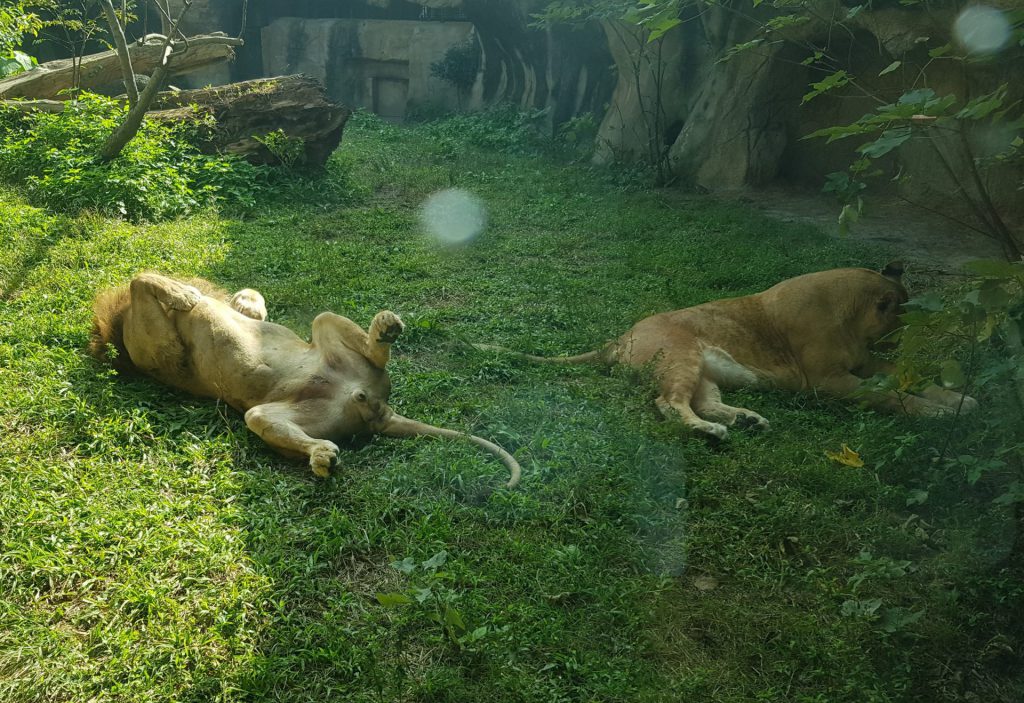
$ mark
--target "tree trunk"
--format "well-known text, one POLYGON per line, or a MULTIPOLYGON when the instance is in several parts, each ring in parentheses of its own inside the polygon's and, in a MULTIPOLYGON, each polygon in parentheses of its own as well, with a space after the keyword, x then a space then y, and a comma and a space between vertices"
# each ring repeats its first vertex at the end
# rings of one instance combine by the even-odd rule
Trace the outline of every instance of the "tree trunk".
POLYGON ((121 23, 112 4, 111 0, 102 0, 102 4, 110 29, 121 68, 123 80, 130 105, 134 106, 138 101, 139 95, 131 60, 131 56, 121 23))
MULTIPOLYGON (((75 67, 72 58, 44 63, 33 69, 0 81, 0 98, 67 99, 58 92, 73 87, 75 67)), ((187 47, 174 56, 170 72, 172 76, 187 73, 234 58, 233 46, 240 45, 242 41, 219 33, 189 37, 187 47)), ((81 89, 94 91, 121 84, 122 78, 121 61, 114 50, 82 57, 79 68, 81 89)), ((160 38, 159 43, 133 44, 127 45, 134 72, 149 75, 160 65, 165 42, 160 38)))

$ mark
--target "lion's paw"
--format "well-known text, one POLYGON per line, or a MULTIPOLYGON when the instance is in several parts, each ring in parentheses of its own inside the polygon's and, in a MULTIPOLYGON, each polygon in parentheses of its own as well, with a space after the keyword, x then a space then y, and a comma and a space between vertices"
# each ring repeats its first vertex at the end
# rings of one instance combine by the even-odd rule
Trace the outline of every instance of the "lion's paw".
POLYGON ((389 344, 393 344, 404 330, 404 325, 398 315, 388 310, 385 310, 378 313, 374 319, 374 325, 378 331, 378 343, 389 344))
POLYGON ((310 453, 310 466, 313 472, 318 476, 325 478, 329 477, 331 466, 335 464, 337 460, 339 449, 334 443, 324 440, 319 443, 310 453))
POLYGON ((735 425, 742 428, 749 428, 760 431, 764 431, 770 429, 770 422, 762 416, 752 411, 746 411, 737 414, 735 425))
POLYGON ((230 300, 230 306, 239 313, 250 318, 262 321, 267 319, 267 311, 264 298, 257 291, 250 289, 244 289, 235 293, 230 300))
POLYGON ((190 311, 199 303, 203 296, 201 292, 195 287, 188 285, 183 285, 180 289, 174 292, 169 298, 168 305, 171 309, 185 312, 190 311))
POLYGON ((704 422, 695 428, 701 432, 716 440, 723 440, 727 438, 728 434, 728 428, 723 424, 711 422, 704 422))

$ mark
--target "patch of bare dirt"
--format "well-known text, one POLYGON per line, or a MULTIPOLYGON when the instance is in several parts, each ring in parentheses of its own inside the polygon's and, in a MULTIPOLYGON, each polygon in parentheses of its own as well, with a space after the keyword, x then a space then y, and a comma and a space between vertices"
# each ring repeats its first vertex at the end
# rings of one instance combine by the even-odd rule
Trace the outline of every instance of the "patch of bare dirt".
MULTIPOLYGON (((894 198, 872 196, 866 201, 864 215, 846 236, 877 245, 920 270, 931 270, 936 273, 956 273, 961 271, 964 264, 975 259, 988 258, 1003 259, 1001 249, 995 241, 968 227, 936 214, 913 206, 894 198)), ((792 189, 773 188, 735 195, 737 199, 772 217, 783 221, 813 224, 832 236, 840 237, 838 222, 840 207, 835 199, 828 195, 792 189)))

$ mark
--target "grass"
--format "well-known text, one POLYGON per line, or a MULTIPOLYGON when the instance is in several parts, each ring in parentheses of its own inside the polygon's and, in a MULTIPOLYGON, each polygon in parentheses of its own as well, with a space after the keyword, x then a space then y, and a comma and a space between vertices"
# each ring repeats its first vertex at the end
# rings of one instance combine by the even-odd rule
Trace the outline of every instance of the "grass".
POLYGON ((402 130, 362 117, 350 127, 329 177, 348 180, 351 198, 344 204, 316 192, 234 217, 214 213, 158 225, 133 225, 92 216, 59 217, 31 208, 9 191, 0 201, 0 701, 838 701, 1020 701, 1022 584, 1012 512, 991 502, 992 488, 930 466, 929 454, 951 431, 947 423, 878 415, 828 400, 768 392, 730 396, 773 420, 769 435, 735 434, 718 448, 686 435, 657 416, 650 379, 625 370, 538 367, 467 348, 466 341, 485 341, 545 355, 590 350, 649 313, 758 290, 793 274, 845 265, 880 265, 886 255, 826 238, 811 228, 771 221, 731 203, 621 186, 613 175, 533 154, 477 150, 457 125, 402 130), (471 447, 447 441, 380 439, 345 451, 340 469, 326 482, 270 453, 232 410, 139 380, 120 379, 84 355, 94 291, 148 268, 260 289, 273 317, 304 334, 316 313, 328 308, 364 324, 382 307, 399 311, 409 326, 392 364, 393 404, 404 415, 490 437, 515 453, 525 468, 521 489, 504 491, 502 467, 471 447), (489 208, 489 227, 470 245, 445 249, 421 234, 415 208, 430 192, 453 185, 473 190, 489 208), (822 453, 846 442, 867 461, 861 470, 829 462, 822 453))

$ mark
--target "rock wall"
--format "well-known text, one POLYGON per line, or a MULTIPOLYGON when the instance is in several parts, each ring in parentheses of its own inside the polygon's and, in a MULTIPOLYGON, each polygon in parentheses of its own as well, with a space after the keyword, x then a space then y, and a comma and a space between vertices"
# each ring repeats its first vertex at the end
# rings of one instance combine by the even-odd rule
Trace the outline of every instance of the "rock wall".
MULTIPOLYGON (((955 10, 925 12, 895 8, 862 12, 841 31, 824 21, 812 21, 792 30, 776 32, 767 43, 722 61, 729 49, 757 37, 754 23, 723 7, 708 7, 663 37, 659 62, 650 47, 637 42, 636 29, 623 23, 606 24, 607 39, 616 63, 618 84, 599 130, 597 154, 598 161, 649 159, 652 139, 662 145, 676 180, 707 191, 730 191, 783 182, 820 189, 827 173, 846 170, 853 159, 856 138, 828 144, 824 139, 802 139, 819 128, 852 123, 884 102, 895 102, 909 85, 957 95, 961 102, 1009 83, 1012 98, 1024 98, 1024 83, 1012 60, 973 65, 969 82, 960 62, 932 62, 927 50, 950 38, 955 10), (802 64, 812 45, 826 45, 833 54, 848 58, 847 71, 857 77, 857 85, 801 103, 811 84, 828 73, 802 64), (654 104, 659 106, 659 130, 652 134, 654 104), (899 71, 884 72, 895 61, 901 61, 899 71), (920 73, 928 65, 926 81, 920 73)), ((970 186, 969 159, 958 133, 933 139, 914 138, 874 165, 884 171, 873 183, 928 206, 959 207, 958 187, 944 161, 958 166, 957 179, 970 186)), ((1024 199, 1020 194, 1021 171, 1007 167, 987 169, 987 185, 999 206, 1013 218, 1024 221, 1024 199)), ((982 158, 1009 144, 1013 132, 975 129, 967 136, 973 154, 982 158)), ((822 16, 832 17, 826 1, 822 16)))
POLYGON ((473 24, 466 22, 426 22, 401 20, 320 19, 280 18, 262 29, 262 53, 264 74, 268 76, 301 73, 319 79, 331 97, 349 106, 368 108, 388 119, 402 120, 410 110, 454 110, 462 107, 459 92, 455 87, 431 74, 431 64, 442 59, 449 47, 476 39, 473 24))
POLYGON ((597 23, 581 28, 562 27, 543 29, 534 28, 532 14, 546 3, 536 0, 465 0, 464 9, 467 17, 477 28, 482 48, 481 77, 474 94, 474 106, 479 107, 508 101, 525 109, 545 110, 549 127, 553 128, 573 117, 589 113, 599 118, 603 115, 615 84, 615 77, 611 69, 613 60, 602 30, 597 23))
MULTIPOLYGON (((756 23, 722 6, 708 6, 689 16, 659 42, 647 45, 634 27, 616 21, 538 30, 532 15, 547 6, 545 0, 249 0, 246 39, 231 78, 301 71, 320 78, 335 98, 397 117, 403 93, 408 106, 474 109, 505 101, 526 109, 543 109, 551 130, 572 117, 589 112, 601 120, 594 158, 600 162, 644 160, 663 155, 679 182, 710 191, 743 189, 781 181, 820 188, 826 173, 845 169, 851 161, 851 143, 801 139, 817 128, 852 122, 879 104, 855 90, 826 94, 802 106, 801 97, 824 74, 802 64, 810 45, 827 43, 834 54, 845 56, 863 91, 895 100, 929 58, 926 49, 949 37, 956 9, 940 3, 926 13, 917 8, 863 9, 840 30, 825 19, 774 32, 770 42, 722 62, 729 48, 755 38, 756 23), (471 39, 480 49, 479 71, 474 86, 463 94, 428 74, 430 63, 443 56, 447 46, 471 39), (903 62, 899 72, 879 75, 893 61, 903 62)), ((897 187, 927 202, 948 201, 957 187, 929 140, 911 140, 880 163, 897 187)), ((931 62, 926 83, 939 92, 950 91, 965 98, 1007 82, 1024 99, 1020 74, 998 66, 973 71, 981 81, 967 86, 957 62, 931 62)), ((195 0, 186 30, 238 32, 240 3, 195 0)), ((1019 172, 993 170, 990 183, 999 203, 1024 217, 1024 200, 1016 189, 1019 172)), ((821 17, 845 16, 850 9, 836 0, 820 0, 813 10, 821 17)), ((990 153, 993 135, 971 134, 976 154, 990 153)), ((959 137, 939 142, 952 160, 963 154, 959 137)), ((992 6, 1018 7, 1022 0, 986 0, 992 6)), ((762 4, 753 19, 767 19, 769 10, 762 4)), ((198 81, 222 82, 227 76, 201 76, 198 81)))

